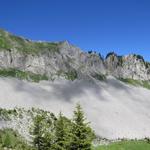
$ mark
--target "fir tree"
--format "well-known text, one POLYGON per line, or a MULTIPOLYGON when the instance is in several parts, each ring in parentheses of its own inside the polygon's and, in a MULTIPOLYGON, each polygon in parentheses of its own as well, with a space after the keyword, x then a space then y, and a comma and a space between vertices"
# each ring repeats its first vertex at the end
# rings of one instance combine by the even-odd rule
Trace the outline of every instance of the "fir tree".
POLYGON ((33 143, 34 147, 38 150, 50 150, 52 146, 54 143, 55 136, 54 133, 54 123, 56 118, 52 115, 54 114, 47 114, 47 112, 40 112, 39 114, 34 117, 33 121, 33 125, 31 133, 33 136, 33 143))
POLYGON ((90 124, 86 122, 86 117, 85 119, 83 111, 80 105, 78 104, 77 103, 76 110, 74 111, 74 115, 73 122, 74 122, 72 130, 72 141, 70 149, 73 150, 91 150, 91 146, 92 142, 95 137, 94 133, 89 125, 90 124))
POLYGON ((69 129, 71 128, 71 121, 62 115, 62 113, 60 113, 58 118, 56 122, 55 123, 55 144, 54 149, 57 150, 69 150, 70 144, 70 138, 71 136, 69 135, 70 133, 69 129))
POLYGON ((33 144, 35 147, 36 148, 38 149, 36 150, 42 150, 44 147, 44 138, 42 136, 42 125, 41 127, 42 124, 41 123, 43 119, 41 115, 37 115, 34 119, 34 123, 32 135, 34 136, 33 143, 33 144))

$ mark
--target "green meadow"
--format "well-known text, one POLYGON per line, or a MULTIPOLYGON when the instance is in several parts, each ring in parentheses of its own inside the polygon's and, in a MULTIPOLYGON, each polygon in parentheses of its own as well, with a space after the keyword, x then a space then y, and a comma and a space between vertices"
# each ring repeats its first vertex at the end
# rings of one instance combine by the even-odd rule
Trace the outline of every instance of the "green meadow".
POLYGON ((143 140, 135 141, 137 140, 133 141, 132 140, 130 141, 125 141, 110 143, 112 144, 98 146, 93 148, 93 150, 150 150, 150 142, 146 141, 147 140, 143 140))

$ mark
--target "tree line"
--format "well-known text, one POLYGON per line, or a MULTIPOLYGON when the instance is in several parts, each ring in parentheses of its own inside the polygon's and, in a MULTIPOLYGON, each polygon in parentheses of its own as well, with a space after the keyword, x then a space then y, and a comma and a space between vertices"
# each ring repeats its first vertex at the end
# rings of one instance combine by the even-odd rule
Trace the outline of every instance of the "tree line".
POLYGON ((33 124, 30 131, 33 139, 33 143, 34 147, 38 150, 91 150, 92 142, 94 140, 95 136, 94 132, 90 126, 89 122, 87 122, 86 117, 85 119, 84 113, 80 105, 81 104, 77 104, 76 109, 75 107, 73 118, 69 119, 60 112, 57 118, 53 114, 47 115, 45 114, 46 112, 41 113, 36 115, 33 120, 33 124))

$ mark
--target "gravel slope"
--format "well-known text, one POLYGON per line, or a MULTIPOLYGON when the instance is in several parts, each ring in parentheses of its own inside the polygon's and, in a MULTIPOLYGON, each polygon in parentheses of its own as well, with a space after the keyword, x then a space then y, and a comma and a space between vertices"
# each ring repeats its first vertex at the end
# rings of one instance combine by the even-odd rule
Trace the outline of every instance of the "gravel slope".
POLYGON ((149 112, 150 104, 150 90, 138 87, 129 86, 117 80, 112 77, 108 77, 107 82, 91 81, 84 81, 78 80, 74 81, 58 80, 53 82, 49 82, 43 81, 39 83, 33 83, 19 80, 11 78, 0 78, 0 107, 4 108, 23 107, 38 107, 56 113, 62 112, 69 117, 71 117, 73 109, 76 103, 80 102, 86 114, 87 118, 91 123, 97 135, 110 139, 125 138, 139 138, 150 137, 150 110, 149 112))

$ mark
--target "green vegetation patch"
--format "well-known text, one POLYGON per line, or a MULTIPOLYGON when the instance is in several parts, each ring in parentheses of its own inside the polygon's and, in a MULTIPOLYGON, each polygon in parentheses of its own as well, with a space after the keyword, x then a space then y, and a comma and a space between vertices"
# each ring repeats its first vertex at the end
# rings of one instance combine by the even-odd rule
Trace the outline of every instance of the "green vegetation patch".
MULTIPOLYGON (((78 103, 75 110, 74 109, 74 114, 72 119, 70 119, 66 117, 60 112, 58 116, 57 117, 52 113, 38 109, 32 108, 33 109, 27 111, 24 109, 5 110, 1 109, 1 111, 0 118, 2 114, 6 116, 10 115, 10 120, 8 121, 12 122, 15 121, 16 125, 16 126, 21 123, 25 123, 21 121, 21 120, 27 117, 30 124, 27 124, 31 137, 31 141, 28 141, 32 147, 27 147, 29 146, 25 143, 27 139, 23 139, 18 133, 13 131, 12 129, 8 129, 0 130, 0 150, 6 148, 4 149, 23 150, 33 149, 38 150, 91 150, 92 142, 94 140, 95 136, 94 132, 90 126, 89 122, 86 119, 83 111, 80 105, 78 103), (22 114, 22 117, 19 115, 22 114), (13 111, 15 110, 16 112, 13 111), (17 116, 16 114, 17 111, 17 116)), ((18 132, 21 133, 23 132, 18 132)))
POLYGON ((58 77, 59 76, 63 76, 65 79, 73 81, 78 78, 78 72, 77 74, 76 70, 72 70, 65 72, 61 70, 57 72, 58 77))
POLYGON ((119 78, 119 80, 128 84, 130 84, 136 86, 140 86, 145 88, 150 89, 150 81, 134 80, 134 79, 125 78, 127 79, 121 78, 119 78))
POLYGON ((37 53, 46 51, 53 52, 58 52, 59 50, 59 44, 61 43, 47 42, 34 42, 23 38, 15 35, 13 35, 4 31, 5 30, 0 30, 0 49, 6 50, 11 49, 15 49, 26 54, 37 54, 37 53))
POLYGON ((10 69, 6 69, 0 70, 0 76, 5 77, 14 77, 22 80, 26 80, 34 82, 39 82, 41 80, 48 80, 48 77, 45 75, 36 74, 31 72, 27 72, 11 68, 10 69))
POLYGON ((74 69, 73 71, 69 71, 64 73, 66 79, 68 80, 72 80, 72 81, 76 79, 77 79, 78 76, 76 71, 74 69))
POLYGON ((31 129, 31 133, 33 137, 33 146, 38 150, 90 150, 91 148, 92 142, 95 137, 94 133, 90 126, 88 122, 86 122, 86 119, 82 110, 81 106, 78 104, 75 109, 73 119, 69 119, 62 115, 61 111, 56 119, 54 116, 52 120, 52 118, 45 115, 44 113, 36 115, 33 119, 33 124, 31 129))
POLYGON ((123 65, 123 57, 122 56, 118 56, 118 65, 121 66, 123 65))
POLYGON ((106 76, 104 74, 100 74, 96 73, 92 75, 92 77, 98 80, 102 81, 106 80, 106 76))
POLYGON ((8 110, 0 108, 0 121, 1 119, 4 120, 10 120, 10 119, 12 115, 17 116, 18 114, 17 115, 17 110, 16 109, 8 110))
POLYGON ((143 60, 141 61, 145 62, 143 56, 135 54, 133 56, 137 58, 138 59, 143 60))
POLYGON ((7 33, 2 30, 0 30, 0 48, 5 49, 10 49, 11 47, 9 39, 7 37, 7 33))
POLYGON ((146 69, 150 68, 150 62, 146 62, 145 60, 145 65, 146 69))
POLYGON ((28 144, 24 141, 26 140, 22 138, 18 133, 19 132, 14 131, 11 129, 2 129, 4 130, 0 130, 0 150, 5 150, 9 149, 18 150, 32 150, 34 149, 30 147, 32 146, 26 145, 28 144))
POLYGON ((93 150, 150 150, 150 143, 145 140, 136 141, 136 140, 134 141, 126 141, 116 142, 106 145, 104 145, 93 148, 93 150))

